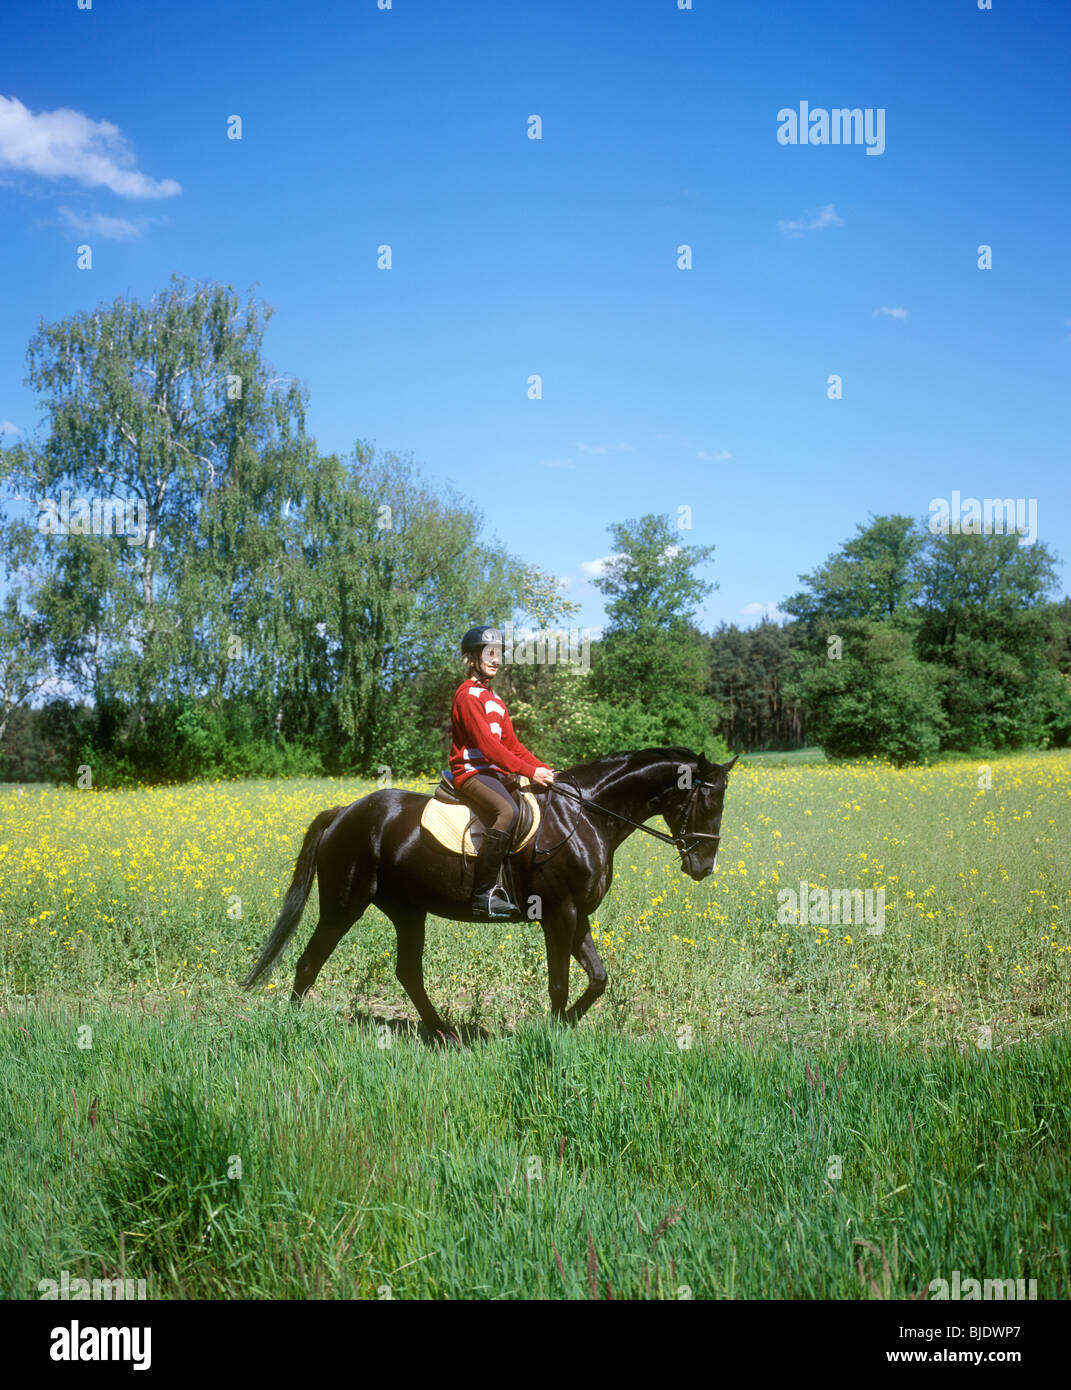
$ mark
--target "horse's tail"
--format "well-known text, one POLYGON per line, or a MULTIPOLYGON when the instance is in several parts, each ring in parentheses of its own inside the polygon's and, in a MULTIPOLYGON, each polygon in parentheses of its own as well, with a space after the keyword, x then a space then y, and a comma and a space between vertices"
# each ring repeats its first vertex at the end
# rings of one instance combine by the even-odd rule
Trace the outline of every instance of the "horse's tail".
POLYGON ((296 863, 293 878, 281 911, 273 930, 258 959, 241 984, 242 989, 249 989, 272 969, 299 925, 314 877, 317 851, 321 837, 344 808, 338 805, 317 815, 307 830, 296 863))

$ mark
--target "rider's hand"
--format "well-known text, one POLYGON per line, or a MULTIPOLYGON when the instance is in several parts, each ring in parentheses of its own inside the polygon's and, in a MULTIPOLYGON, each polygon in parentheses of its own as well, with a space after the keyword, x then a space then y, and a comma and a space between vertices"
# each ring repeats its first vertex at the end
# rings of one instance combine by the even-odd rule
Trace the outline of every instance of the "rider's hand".
POLYGON ((545 767, 541 767, 536 769, 532 776, 532 781, 541 786, 548 786, 553 783, 555 774, 551 769, 545 767))

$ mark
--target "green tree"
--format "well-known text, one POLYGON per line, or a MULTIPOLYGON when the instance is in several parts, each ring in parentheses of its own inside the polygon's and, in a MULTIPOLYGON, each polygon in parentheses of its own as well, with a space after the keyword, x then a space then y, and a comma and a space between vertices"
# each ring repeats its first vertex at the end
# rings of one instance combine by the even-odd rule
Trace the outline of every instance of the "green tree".
POLYGON ((831 758, 877 756, 901 764, 930 758, 938 751, 945 722, 940 693, 940 672, 915 658, 910 636, 889 623, 860 619, 838 621, 837 645, 829 647, 823 640, 821 657, 804 662, 792 689, 808 710, 811 734, 831 758))
POLYGON ((713 546, 687 546, 667 516, 648 516, 609 527, 615 551, 595 585, 609 598, 607 629, 592 655, 591 692, 600 707, 594 712, 609 751, 654 745, 682 745, 719 757, 727 751, 716 733, 720 709, 708 693, 709 675, 704 635, 692 623, 698 604, 717 586, 703 580, 693 571, 713 554, 713 546))
POLYGON ((277 376, 261 359, 260 346, 270 310, 241 306, 233 292, 216 285, 190 288, 175 276, 169 289, 147 306, 119 299, 112 305, 40 327, 29 345, 27 382, 40 396, 48 430, 43 443, 22 446, 4 455, 8 480, 41 501, 41 556, 47 575, 37 602, 56 630, 64 675, 93 698, 119 696, 141 710, 164 689, 185 689, 205 671, 191 634, 213 620, 218 587, 205 572, 219 563, 198 523, 222 493, 252 487, 265 513, 273 509, 264 484, 283 458, 294 472, 289 443, 303 438, 304 395, 297 383, 277 376), (70 509, 70 532, 65 534, 61 511, 65 491, 70 509))
MULTIPOLYGON (((906 744, 901 732, 913 699, 917 698, 919 723, 915 744, 925 750, 939 727, 943 748, 967 750, 1033 746, 1061 737, 1067 717, 1067 684, 1060 679, 1053 637, 1059 621, 1047 599, 1054 585, 1054 558, 1042 543, 1022 547, 1015 535, 936 535, 903 517, 877 517, 813 574, 802 576, 807 588, 782 604, 806 627, 810 651, 801 655, 797 690, 807 705, 816 736, 836 738, 838 748, 853 743, 848 728, 851 718, 871 718, 869 699, 852 697, 845 680, 864 680, 887 667, 895 728, 882 734, 883 746, 901 750, 906 744), (913 657, 929 674, 925 677, 889 656, 871 660, 866 678, 857 669, 859 650, 840 668, 826 667, 825 639, 837 636, 846 647, 849 630, 858 649, 862 630, 849 626, 859 621, 884 624, 910 638, 913 657), (940 693, 943 716, 936 724, 930 716, 930 693, 940 693)), ((863 639, 865 651, 873 650, 873 632, 863 639)), ((865 743, 871 738, 861 726, 858 739, 865 743)))
POLYGON ((1049 610, 1052 626, 1048 655, 1054 676, 1046 714, 1046 735, 1058 747, 1067 746, 1071 740, 1071 598, 1065 597, 1061 602, 1052 604, 1049 610))
POLYGON ((615 550, 606 563, 603 574, 592 581, 609 600, 607 605, 608 631, 625 632, 676 631, 694 617, 698 604, 718 586, 701 580, 693 571, 712 557, 715 547, 685 545, 681 531, 673 527, 668 516, 649 514, 636 521, 612 524, 609 528, 615 550))
POLYGON ((451 492, 435 493, 423 483, 410 461, 391 454, 379 461, 367 446, 359 445, 340 479, 340 498, 318 524, 332 539, 331 554, 318 555, 309 579, 318 597, 308 610, 323 627, 324 665, 338 703, 338 744, 350 748, 353 766, 387 765, 399 770, 431 767, 447 752, 452 696, 462 675, 457 643, 474 621, 492 617, 500 625, 535 606, 552 623, 569 608, 546 574, 517 560, 502 547, 481 541, 482 515, 451 492), (336 508, 344 506, 345 526, 337 527, 336 508))
POLYGON ((721 735, 732 748, 797 748, 804 743, 805 718, 803 709, 787 690, 795 671, 794 653, 805 640, 806 626, 799 622, 780 624, 765 620, 749 630, 723 624, 708 638, 708 662, 710 669, 710 694, 722 706, 721 735))
MULTIPOLYGON (((40 697, 54 679, 55 655, 47 621, 38 610, 34 600, 33 562, 36 548, 34 535, 24 521, 5 516, 0 522, 0 560, 5 591, 0 599, 0 767, 13 716, 26 713, 34 699, 40 697)), ((0 477, 3 471, 5 457, 0 453, 0 477)))
POLYGON ((888 620, 909 625, 922 582, 918 572, 918 559, 923 541, 919 528, 911 518, 900 515, 871 517, 868 526, 858 525, 858 534, 811 574, 799 576, 808 587, 780 604, 782 610, 810 625, 820 618, 836 625, 849 619, 888 620))
POLYGON ((25 607, 16 588, 11 588, 0 603, 0 748, 2 748, 10 719, 16 711, 28 707, 33 698, 43 692, 52 680, 51 656, 46 627, 39 615, 25 607))
POLYGON ((995 749, 1036 745, 1044 740, 1045 721, 1060 692, 1051 654, 1054 625, 1053 609, 1046 598, 1055 586, 1055 558, 1040 541, 1025 547, 1015 535, 959 535, 929 535, 923 551, 921 613, 915 648, 920 658, 942 668, 944 705, 948 719, 945 746, 962 749, 995 749))

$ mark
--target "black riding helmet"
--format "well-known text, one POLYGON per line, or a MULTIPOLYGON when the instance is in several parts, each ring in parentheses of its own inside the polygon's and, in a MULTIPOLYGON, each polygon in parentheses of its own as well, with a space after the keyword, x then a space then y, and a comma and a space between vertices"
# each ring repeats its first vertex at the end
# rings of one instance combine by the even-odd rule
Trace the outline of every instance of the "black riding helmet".
POLYGON ((470 651, 481 651, 486 645, 497 645, 501 646, 503 641, 502 634, 496 629, 488 627, 473 627, 463 637, 461 645, 461 653, 465 654, 470 651))

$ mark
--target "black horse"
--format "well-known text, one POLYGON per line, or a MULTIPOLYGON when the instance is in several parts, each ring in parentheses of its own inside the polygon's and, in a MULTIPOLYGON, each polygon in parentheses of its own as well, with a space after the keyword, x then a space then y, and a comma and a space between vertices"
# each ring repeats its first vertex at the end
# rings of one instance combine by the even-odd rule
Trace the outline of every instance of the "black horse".
MULTIPOLYGON (((613 755, 563 770, 550 788, 537 790, 543 816, 538 837, 511 860, 518 905, 541 924, 545 940, 551 1013, 556 1019, 575 1024, 606 989, 607 974, 590 935, 589 920, 611 886, 614 852, 637 827, 675 846, 684 872, 698 882, 715 870, 727 777, 736 760, 719 765, 687 749, 670 747, 613 755), (574 956, 588 976, 587 989, 568 1009, 569 955, 574 956), (673 833, 667 836, 642 823, 660 813, 673 833)), ((424 991, 423 966, 426 915, 470 922, 472 863, 428 845, 419 822, 428 797, 404 790, 378 790, 349 805, 320 812, 307 830, 286 900, 273 931, 242 987, 250 988, 271 970, 298 926, 316 871, 321 918, 297 966, 291 999, 299 1003, 340 940, 372 903, 392 921, 398 938, 396 975, 429 1031, 446 1036, 449 1030, 424 991)))

